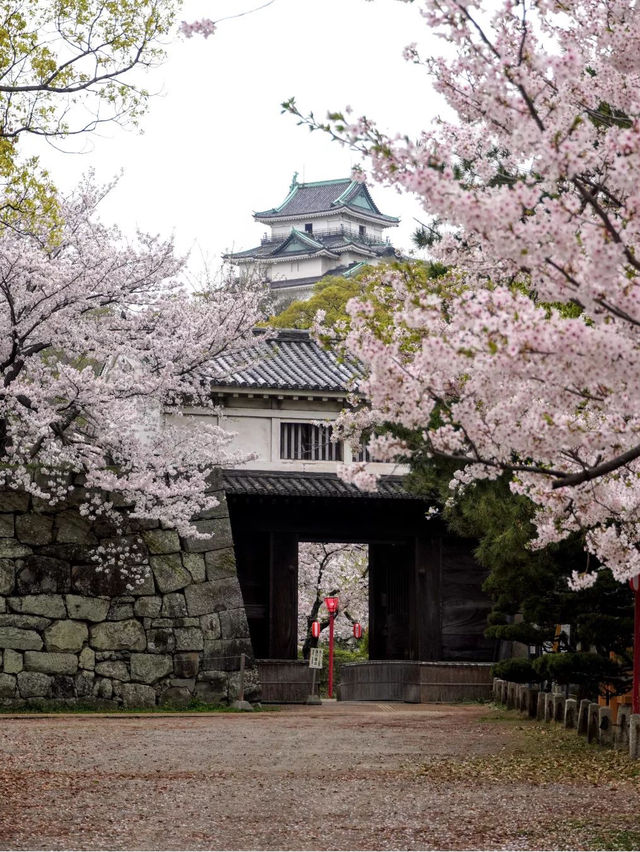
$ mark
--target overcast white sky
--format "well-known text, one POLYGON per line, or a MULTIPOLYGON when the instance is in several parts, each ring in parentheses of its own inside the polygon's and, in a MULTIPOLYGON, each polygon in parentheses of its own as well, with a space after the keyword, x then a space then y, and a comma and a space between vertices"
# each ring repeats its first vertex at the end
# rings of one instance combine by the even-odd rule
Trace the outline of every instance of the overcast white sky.
MULTIPOLYGON (((204 256, 216 267, 223 250, 247 248, 258 243, 265 227, 252 221, 252 212, 278 205, 285 198, 294 170, 299 172, 299 182, 346 177, 360 157, 322 134, 298 127, 293 117, 280 114, 280 103, 294 94, 300 106, 324 119, 327 110, 352 105, 355 115, 366 114, 388 129, 413 135, 425 126, 438 109, 424 70, 403 60, 402 48, 412 41, 428 46, 429 35, 415 5, 388 0, 277 0, 270 6, 251 15, 221 22, 215 35, 206 40, 177 38, 168 45, 168 60, 144 81, 149 89, 157 92, 142 123, 143 134, 110 126, 92 138, 84 153, 61 154, 38 145, 37 149, 58 185, 68 190, 90 166, 102 181, 124 170, 120 184, 103 208, 103 219, 117 221, 125 231, 135 228, 165 234, 174 233, 179 251, 191 251, 195 268, 204 256)), ((405 250, 422 211, 415 199, 372 184, 373 195, 383 212, 402 217, 401 227, 388 232, 394 243, 405 250)), ((260 5, 265 0, 187 0, 181 17, 191 20, 205 16, 217 20, 260 5)))

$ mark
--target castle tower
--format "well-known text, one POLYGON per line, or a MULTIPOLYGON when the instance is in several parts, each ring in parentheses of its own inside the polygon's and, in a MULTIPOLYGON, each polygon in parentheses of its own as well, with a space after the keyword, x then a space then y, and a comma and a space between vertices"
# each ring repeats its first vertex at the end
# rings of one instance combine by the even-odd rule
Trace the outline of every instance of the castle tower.
POLYGON ((254 213, 254 220, 270 227, 270 234, 265 234, 260 245, 248 250, 223 255, 224 259, 240 267, 247 266, 257 269, 269 282, 273 294, 301 300, 309 296, 315 283, 327 275, 351 276, 367 264, 376 264, 399 256, 383 233, 385 229, 399 225, 399 219, 380 212, 365 184, 347 178, 299 184, 295 173, 288 194, 278 207, 254 213))

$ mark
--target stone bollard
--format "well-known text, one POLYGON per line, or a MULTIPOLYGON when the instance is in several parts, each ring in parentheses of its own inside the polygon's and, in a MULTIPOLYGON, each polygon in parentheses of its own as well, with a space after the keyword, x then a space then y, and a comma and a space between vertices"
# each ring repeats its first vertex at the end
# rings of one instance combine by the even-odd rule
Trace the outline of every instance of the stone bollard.
POLYGON ((618 704, 617 723, 615 728, 614 747, 623 750, 628 750, 629 746, 629 718, 631 714, 631 704, 618 704))
POLYGON ((586 737, 588 733, 588 729, 589 707, 590 703, 589 699, 582 699, 579 706, 578 715, 577 731, 578 735, 584 736, 586 737))
POLYGON ((507 704, 508 682, 504 679, 501 684, 501 695, 500 700, 501 704, 505 705, 507 704))
POLYGON ((568 729, 572 729, 576 728, 577 720, 577 709, 578 707, 576 698, 569 698, 565 700, 564 719, 564 727, 568 729))
POLYGON ((528 688, 526 691, 526 712, 529 718, 535 719, 537 715, 537 704, 539 692, 537 688, 528 688))
POLYGON ((536 719, 541 722, 544 718, 544 714, 546 703, 546 693, 542 691, 538 692, 536 708, 536 719))
POLYGON ((598 703, 594 702, 589 702, 588 718, 587 739, 589 743, 598 742, 599 738, 599 713, 600 707, 598 703))
POLYGON ((553 720, 557 722, 563 723, 564 719, 565 701, 565 697, 557 694, 553 696, 552 706, 553 720))
POLYGON ((599 706, 599 723, 598 742, 603 746, 611 747, 613 743, 614 728, 612 722, 612 717, 611 708, 606 706, 599 706))
POLYGON ((545 696, 544 717, 544 721, 547 722, 551 721, 553 718, 553 707, 554 697, 553 693, 546 693, 545 696))
POLYGON ((507 709, 514 709, 515 705, 515 701, 516 691, 517 684, 509 681, 507 691, 507 709))
POLYGON ((520 685, 519 695, 518 708, 521 713, 527 713, 527 700, 528 688, 525 683, 520 685))
POLYGON ((630 714, 629 719, 629 755, 631 759, 640 759, 640 714, 630 714))

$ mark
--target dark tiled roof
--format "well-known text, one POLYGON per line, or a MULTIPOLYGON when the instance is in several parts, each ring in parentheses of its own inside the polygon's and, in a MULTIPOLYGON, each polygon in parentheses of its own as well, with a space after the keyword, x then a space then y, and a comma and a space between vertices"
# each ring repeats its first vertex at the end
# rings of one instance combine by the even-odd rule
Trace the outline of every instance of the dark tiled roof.
POLYGON ((321 275, 304 277, 292 279, 275 280, 269 281, 270 290, 278 290, 296 287, 309 286, 318 282, 326 277, 341 276, 349 275, 350 272, 367 263, 366 259, 365 261, 355 261, 349 265, 344 265, 332 268, 321 275))
POLYGON ((251 249, 225 255, 228 259, 248 259, 267 260, 279 257, 292 258, 316 255, 324 249, 335 254, 337 250, 351 246, 378 257, 395 254, 395 250, 387 241, 372 243, 352 237, 346 234, 313 235, 313 242, 309 241, 307 248, 296 251, 283 251, 284 245, 292 240, 290 234, 284 239, 269 240, 251 249))
POLYGON ((332 473, 256 471, 248 470, 228 470, 223 472, 223 486, 227 494, 285 497, 341 497, 413 499, 421 499, 405 491, 402 484, 403 478, 399 476, 385 476, 380 478, 377 492, 364 492, 352 485, 345 483, 332 473))
MULTIPOLYGON (((273 337, 256 343, 255 347, 235 353, 226 353, 215 360, 211 380, 214 386, 266 390, 336 391, 345 393, 353 389, 362 373, 360 365, 354 361, 341 361, 335 353, 325 350, 312 340, 307 330, 281 330, 273 337)), ((264 334, 263 330, 257 330, 255 334, 264 334)))
POLYGON ((399 219, 381 213, 373 201, 367 189, 361 183, 348 179, 294 184, 287 197, 279 207, 254 213, 254 217, 258 219, 265 219, 328 212, 345 207, 355 213, 369 216, 392 223, 397 223, 399 219), (361 192, 365 194, 373 209, 367 209, 351 203, 361 192))

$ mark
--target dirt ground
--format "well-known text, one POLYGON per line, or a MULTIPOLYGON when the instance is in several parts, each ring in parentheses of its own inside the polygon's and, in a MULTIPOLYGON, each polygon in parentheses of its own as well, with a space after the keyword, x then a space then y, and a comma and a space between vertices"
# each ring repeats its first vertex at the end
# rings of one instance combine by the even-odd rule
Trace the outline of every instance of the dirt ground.
MULTIPOLYGON (((544 732, 480 705, 331 704, 315 707, 291 707, 273 712, 187 716, 94 717, 82 716, 0 718, 0 849, 535 849, 638 848, 633 838, 640 838, 640 782, 623 762, 624 778, 599 769, 599 747, 585 755, 597 769, 580 770, 577 777, 551 769, 551 774, 523 774, 524 759, 537 761, 547 747, 544 732)), ((562 730, 554 736, 578 737, 562 730)))

